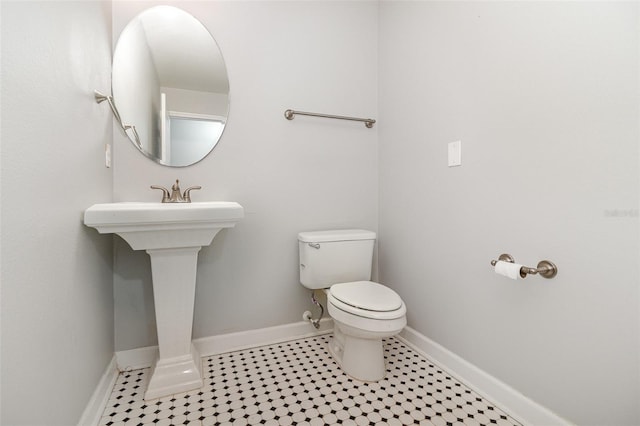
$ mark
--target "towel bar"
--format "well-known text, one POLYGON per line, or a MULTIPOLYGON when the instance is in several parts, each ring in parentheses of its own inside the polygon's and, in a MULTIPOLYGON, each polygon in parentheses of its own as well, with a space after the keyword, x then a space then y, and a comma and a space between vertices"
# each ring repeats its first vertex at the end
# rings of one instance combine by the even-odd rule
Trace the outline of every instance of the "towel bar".
POLYGON ((295 115, 303 115, 317 117, 346 120, 363 122, 367 128, 372 128, 376 120, 367 118, 360 118, 344 116, 315 113, 300 111, 296 111, 291 109, 287 109, 284 114, 285 118, 292 121, 295 115))

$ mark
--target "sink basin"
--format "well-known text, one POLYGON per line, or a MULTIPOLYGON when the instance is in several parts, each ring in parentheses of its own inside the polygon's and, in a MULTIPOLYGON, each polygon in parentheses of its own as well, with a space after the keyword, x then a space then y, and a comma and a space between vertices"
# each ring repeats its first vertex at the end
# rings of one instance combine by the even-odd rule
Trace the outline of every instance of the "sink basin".
POLYGON ((92 206, 85 211, 84 220, 85 225, 96 228, 100 233, 116 233, 128 242, 134 250, 166 248, 172 248, 209 245, 219 229, 233 227, 244 215, 243 207, 236 202, 216 201, 210 202, 176 203, 130 202, 98 204, 92 206))
POLYGON ((85 210, 84 221, 85 225, 95 228, 101 233, 114 233, 119 235, 135 250, 145 250, 150 255, 158 340, 158 354, 145 395, 146 400, 200 388, 203 384, 200 357, 191 341, 197 269, 197 255, 202 246, 208 246, 221 229, 234 227, 236 223, 244 217, 243 207, 239 203, 220 201, 219 202, 163 203, 124 202, 120 203, 97 204, 85 210))

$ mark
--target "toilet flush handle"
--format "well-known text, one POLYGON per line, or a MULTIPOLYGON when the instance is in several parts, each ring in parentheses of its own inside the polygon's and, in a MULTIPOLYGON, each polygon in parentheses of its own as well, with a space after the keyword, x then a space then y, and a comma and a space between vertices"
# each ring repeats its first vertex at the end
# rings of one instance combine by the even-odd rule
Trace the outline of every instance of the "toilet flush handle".
POLYGON ((316 249, 320 249, 320 244, 318 243, 308 243, 309 246, 316 249))

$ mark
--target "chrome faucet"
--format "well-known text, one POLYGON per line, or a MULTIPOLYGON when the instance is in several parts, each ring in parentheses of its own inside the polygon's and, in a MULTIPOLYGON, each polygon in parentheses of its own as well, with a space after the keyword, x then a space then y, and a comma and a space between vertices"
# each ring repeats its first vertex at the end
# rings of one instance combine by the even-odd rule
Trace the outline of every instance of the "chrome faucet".
POLYGON ((197 190, 201 189, 201 186, 196 186, 190 187, 185 190, 183 195, 181 194, 179 185, 179 181, 177 178, 175 184, 172 185, 171 189, 171 193, 169 193, 169 190, 161 186, 151 185, 151 189, 155 189, 162 190, 163 194, 162 203, 191 203, 190 192, 192 190, 197 190))

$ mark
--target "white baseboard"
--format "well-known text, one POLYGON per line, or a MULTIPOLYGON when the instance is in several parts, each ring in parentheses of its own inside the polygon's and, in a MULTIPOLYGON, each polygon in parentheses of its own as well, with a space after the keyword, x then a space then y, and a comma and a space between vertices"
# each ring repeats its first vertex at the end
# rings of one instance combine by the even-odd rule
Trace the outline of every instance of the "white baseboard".
POLYGON ((116 352, 117 366, 120 371, 134 370, 151 367, 153 363, 157 358, 159 354, 158 346, 151 346, 116 352))
POLYGON ((202 357, 227 352, 288 341, 326 333, 332 331, 333 323, 331 318, 325 318, 320 321, 320 325, 319 329, 315 329, 310 323, 305 321, 260 329, 233 333, 197 339, 193 342, 200 353, 202 357))
MULTIPOLYGON (((331 318, 325 318, 320 321, 320 326, 317 330, 308 322, 303 321, 294 323, 258 329, 201 338, 193 340, 193 344, 202 357, 238 350, 277 343, 327 333, 332 330, 333 324, 331 318)), ((120 370, 127 370, 151 367, 158 355, 158 347, 154 346, 116 352, 117 365, 120 370)))
POLYGON ((116 357, 114 356, 107 367, 101 378, 88 403, 78 423, 78 426, 98 425, 103 412, 109 398, 118 376, 116 357))
POLYGON ((418 351, 423 353, 426 357, 437 364, 460 381, 505 411, 515 419, 526 425, 543 425, 547 426, 556 425, 571 425, 571 423, 552 412, 469 362, 418 332, 410 327, 406 327, 397 337, 418 351))

